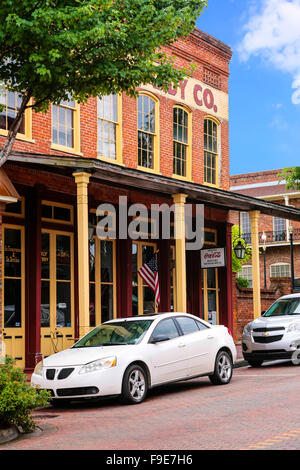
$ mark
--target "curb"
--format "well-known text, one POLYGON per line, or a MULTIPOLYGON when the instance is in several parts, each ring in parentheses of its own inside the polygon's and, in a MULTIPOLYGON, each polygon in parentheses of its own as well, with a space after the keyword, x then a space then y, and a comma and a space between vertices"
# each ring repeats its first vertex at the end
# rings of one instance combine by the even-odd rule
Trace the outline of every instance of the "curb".
POLYGON ((12 426, 6 429, 0 429, 0 444, 3 444, 11 441, 19 437, 19 432, 17 428, 17 427, 12 425, 12 426))

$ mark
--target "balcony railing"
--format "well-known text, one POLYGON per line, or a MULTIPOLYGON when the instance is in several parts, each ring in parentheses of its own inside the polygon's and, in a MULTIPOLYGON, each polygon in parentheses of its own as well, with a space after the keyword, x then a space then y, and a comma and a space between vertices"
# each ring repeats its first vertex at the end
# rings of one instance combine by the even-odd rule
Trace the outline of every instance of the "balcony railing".
MULTIPOLYGON (((285 230, 282 230, 278 231, 271 231, 259 232, 259 243, 260 245, 273 243, 284 242, 289 242, 290 238, 289 234, 290 233, 285 230), (263 235, 265 235, 265 239, 264 241, 263 235)), ((300 240, 300 228, 297 228, 293 230, 293 240, 295 241, 300 240)), ((244 233, 243 237, 245 241, 248 245, 251 245, 251 233, 244 233)))

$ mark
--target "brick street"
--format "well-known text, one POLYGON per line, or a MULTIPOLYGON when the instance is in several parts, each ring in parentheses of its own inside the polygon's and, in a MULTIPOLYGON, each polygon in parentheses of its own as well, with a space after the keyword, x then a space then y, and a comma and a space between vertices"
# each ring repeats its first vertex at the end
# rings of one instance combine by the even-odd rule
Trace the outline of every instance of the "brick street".
POLYGON ((27 435, 1 446, 1 450, 76 450, 100 449, 129 450, 133 449, 166 450, 266 449, 275 450, 282 449, 295 450, 300 448, 300 414, 299 375, 300 369, 287 362, 268 363, 259 369, 248 367, 236 369, 231 383, 227 386, 212 386, 206 377, 161 387, 150 391, 147 400, 139 406, 125 406, 111 399, 97 403, 73 404, 63 409, 55 409, 51 406, 35 411, 36 421, 40 428, 35 433, 27 435))

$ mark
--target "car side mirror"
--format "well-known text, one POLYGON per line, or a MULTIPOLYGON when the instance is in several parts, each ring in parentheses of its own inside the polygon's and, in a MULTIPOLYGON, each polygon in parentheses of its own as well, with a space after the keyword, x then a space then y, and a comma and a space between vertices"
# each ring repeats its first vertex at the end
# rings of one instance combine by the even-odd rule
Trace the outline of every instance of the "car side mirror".
POLYGON ((170 339, 167 335, 157 335, 153 337, 150 341, 151 344, 155 344, 161 342, 166 341, 170 339))

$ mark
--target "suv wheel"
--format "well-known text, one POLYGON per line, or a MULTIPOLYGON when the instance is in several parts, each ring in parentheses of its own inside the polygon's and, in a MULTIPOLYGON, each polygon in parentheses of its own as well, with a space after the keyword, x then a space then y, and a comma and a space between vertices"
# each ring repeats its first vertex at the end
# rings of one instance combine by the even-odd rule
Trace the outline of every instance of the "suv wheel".
POLYGON ((231 358, 229 354, 225 351, 220 351, 216 357, 214 374, 209 376, 211 383, 215 385, 224 385, 229 383, 231 379, 233 370, 233 363, 231 358))

